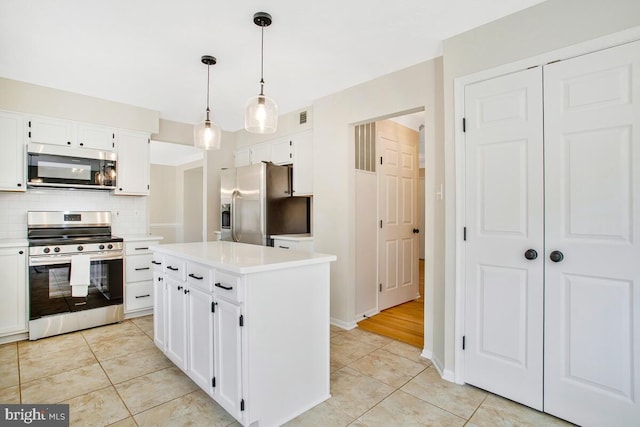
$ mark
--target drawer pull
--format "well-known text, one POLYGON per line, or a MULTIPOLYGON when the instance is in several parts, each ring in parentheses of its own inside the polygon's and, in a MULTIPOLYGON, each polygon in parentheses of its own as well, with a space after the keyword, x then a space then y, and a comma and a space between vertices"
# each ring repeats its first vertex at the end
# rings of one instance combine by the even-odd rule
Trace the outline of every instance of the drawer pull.
POLYGON ((151 268, 149 267, 142 267, 140 268, 135 268, 135 271, 139 271, 148 270, 151 268))
POLYGON ((150 262, 155 265, 161 265, 161 262, 160 262, 153 260, 150 262))
POLYGON ((215 283, 215 286, 219 288, 221 288, 225 290, 232 290, 233 288, 232 286, 226 287, 228 286, 225 286, 220 283, 215 283))
POLYGON ((150 297, 150 294, 144 294, 146 295, 135 296, 136 299, 150 297))
POLYGON ((203 280, 203 276, 196 276, 196 275, 192 273, 193 274, 189 274, 188 276, 194 279, 199 280, 203 280))
POLYGON ((290 249, 290 247, 288 246, 283 246, 279 245, 279 248, 286 249, 290 249))
POLYGON ((177 267, 167 266, 167 270, 168 269, 172 271, 178 271, 179 269, 177 267))
POLYGON ((137 250, 147 250, 150 248, 148 247, 137 247, 133 249, 137 250))

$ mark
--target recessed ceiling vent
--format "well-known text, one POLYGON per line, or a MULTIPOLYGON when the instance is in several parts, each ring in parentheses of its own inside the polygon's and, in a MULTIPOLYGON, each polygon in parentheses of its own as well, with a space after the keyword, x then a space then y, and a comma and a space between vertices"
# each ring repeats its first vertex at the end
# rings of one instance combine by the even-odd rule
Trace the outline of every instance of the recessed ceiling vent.
POLYGON ((307 111, 303 111, 299 113, 299 124, 306 124, 307 122, 307 111))

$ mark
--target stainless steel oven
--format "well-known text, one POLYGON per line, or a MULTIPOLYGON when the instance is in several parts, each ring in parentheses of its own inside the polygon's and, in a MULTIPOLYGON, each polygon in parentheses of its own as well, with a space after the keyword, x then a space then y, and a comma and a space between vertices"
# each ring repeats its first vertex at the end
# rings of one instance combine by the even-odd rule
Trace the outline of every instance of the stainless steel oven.
POLYGON ((111 235, 110 212, 28 212, 29 254, 29 335, 32 340, 44 337, 119 321, 123 320, 123 239, 111 235), (74 271, 74 257, 85 259, 88 265, 88 288, 83 296, 73 296, 71 278, 74 271))

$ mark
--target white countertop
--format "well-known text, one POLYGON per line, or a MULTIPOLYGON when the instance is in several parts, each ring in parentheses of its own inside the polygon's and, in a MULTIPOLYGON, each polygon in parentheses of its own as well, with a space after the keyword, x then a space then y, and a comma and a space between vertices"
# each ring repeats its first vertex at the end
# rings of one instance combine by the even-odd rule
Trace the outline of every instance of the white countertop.
POLYGON ((309 241, 314 240, 314 238, 312 234, 285 234, 281 235, 275 235, 269 236, 273 239, 276 239, 294 241, 309 241))
POLYGON ((264 246, 222 241, 215 242, 199 242, 178 244, 152 245, 151 249, 160 253, 171 255, 236 273, 243 274, 283 269, 301 266, 325 263, 335 261, 337 257, 332 255, 308 252, 293 251, 264 246))
POLYGON ((0 239, 0 248, 22 247, 27 247, 28 245, 28 240, 26 239, 0 239))
POLYGON ((135 234, 133 235, 119 235, 121 236, 118 236, 123 238, 125 242, 134 242, 145 241, 157 240, 161 240, 165 239, 161 236, 153 235, 139 234, 135 234))

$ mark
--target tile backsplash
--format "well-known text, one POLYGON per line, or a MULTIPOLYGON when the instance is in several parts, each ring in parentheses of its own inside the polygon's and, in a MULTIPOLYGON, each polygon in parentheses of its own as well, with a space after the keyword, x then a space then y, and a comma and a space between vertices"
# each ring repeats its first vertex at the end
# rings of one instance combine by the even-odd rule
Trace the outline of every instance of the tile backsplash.
POLYGON ((114 196, 111 192, 58 189, 29 189, 26 193, 0 192, 0 239, 9 239, 26 238, 27 218, 27 211, 46 211, 87 210, 112 211, 112 233, 117 236, 148 233, 147 197, 133 196, 114 196))

